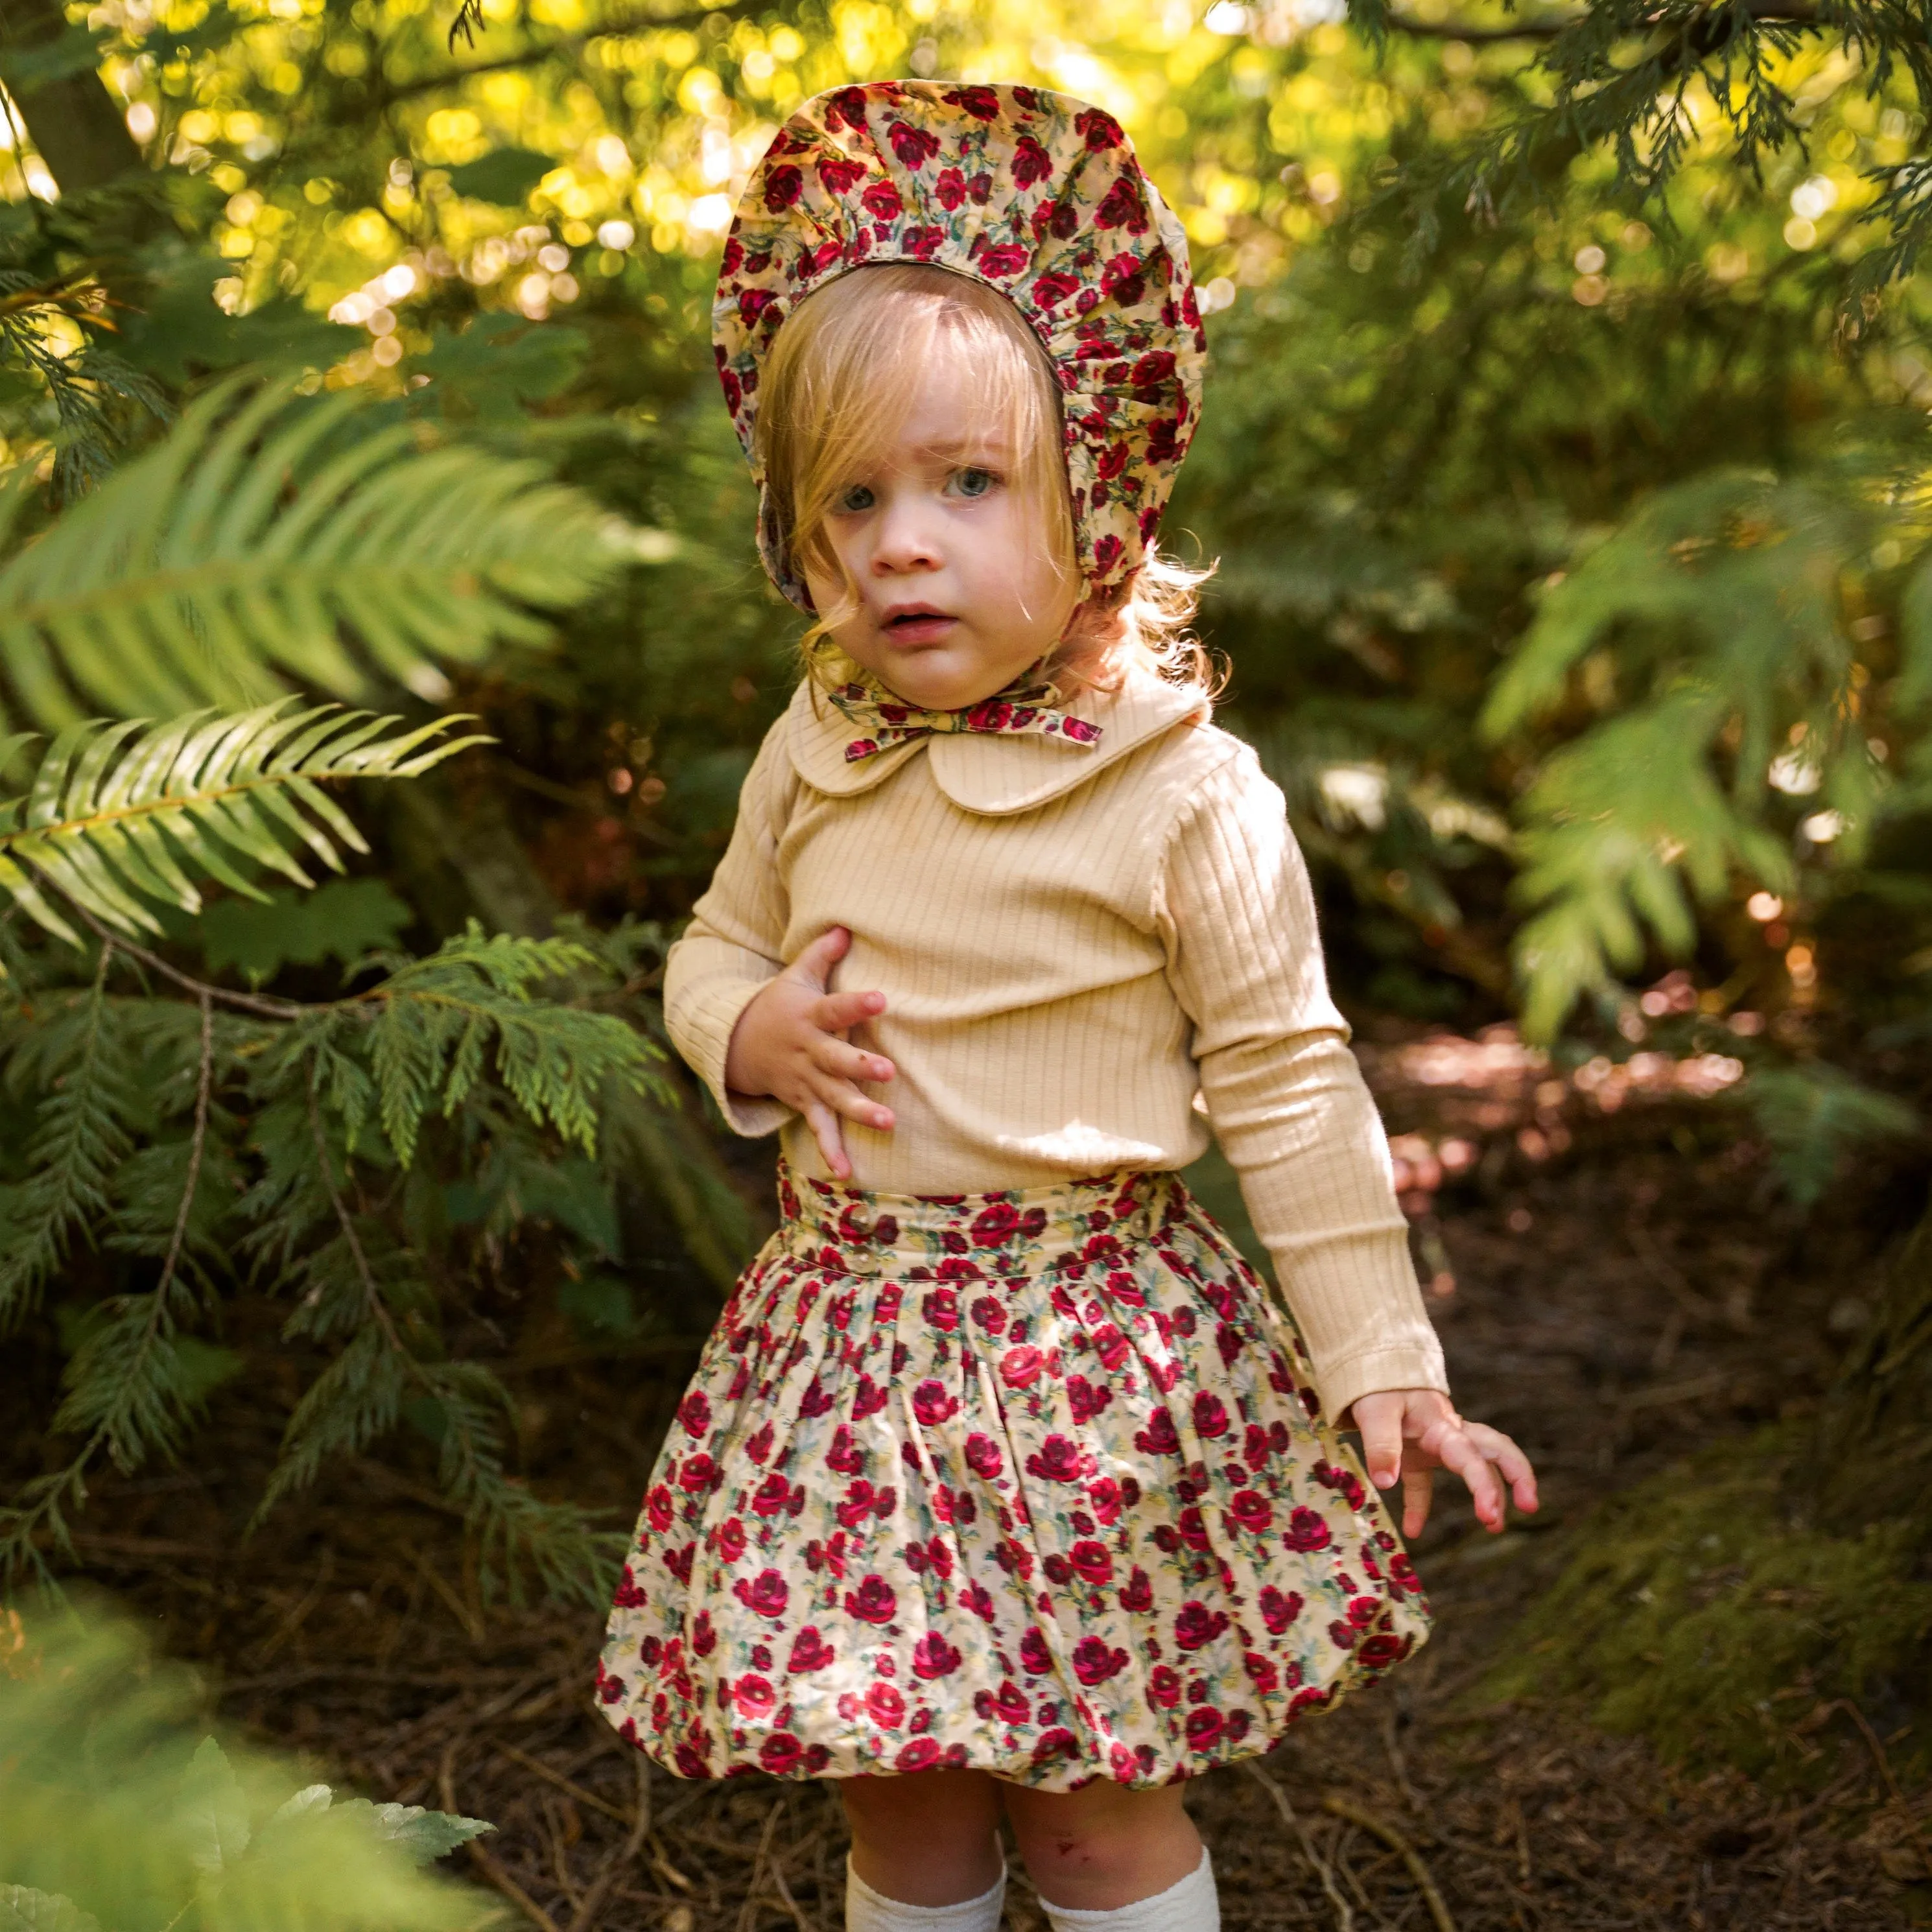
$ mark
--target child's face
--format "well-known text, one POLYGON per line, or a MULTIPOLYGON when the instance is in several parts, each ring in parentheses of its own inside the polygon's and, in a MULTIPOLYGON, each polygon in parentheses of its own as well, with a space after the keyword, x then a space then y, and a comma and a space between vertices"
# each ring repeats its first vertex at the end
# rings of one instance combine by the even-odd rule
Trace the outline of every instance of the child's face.
MULTIPOLYGON (((846 481, 827 520, 826 532, 859 598, 859 608, 830 632, 844 653, 908 702, 929 709, 962 709, 998 692, 1058 642, 1076 602, 1074 581, 1056 569, 1040 532, 1046 520, 1015 479, 1016 454, 972 404, 962 372, 940 362, 927 376, 898 435, 867 472, 846 481)), ((836 610, 845 596, 843 584, 808 567, 807 584, 820 610, 836 610)))

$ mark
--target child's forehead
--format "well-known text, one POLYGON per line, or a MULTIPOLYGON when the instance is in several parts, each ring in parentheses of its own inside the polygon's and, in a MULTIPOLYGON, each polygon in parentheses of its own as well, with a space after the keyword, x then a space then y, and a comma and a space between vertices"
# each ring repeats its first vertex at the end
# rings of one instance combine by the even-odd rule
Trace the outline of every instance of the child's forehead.
POLYGON ((904 412, 890 432, 890 440, 900 451, 942 458, 970 453, 1005 452, 1010 449, 1013 438, 1004 411, 988 406, 988 399, 964 392, 944 369, 935 369, 907 399, 904 412))
POLYGON ((872 460, 904 464, 1015 460, 1030 434, 1044 429, 1037 406, 1028 408, 1024 373, 1016 369, 1011 360, 976 356, 964 362, 937 355, 923 358, 912 379, 892 395, 876 397, 862 442, 872 460))

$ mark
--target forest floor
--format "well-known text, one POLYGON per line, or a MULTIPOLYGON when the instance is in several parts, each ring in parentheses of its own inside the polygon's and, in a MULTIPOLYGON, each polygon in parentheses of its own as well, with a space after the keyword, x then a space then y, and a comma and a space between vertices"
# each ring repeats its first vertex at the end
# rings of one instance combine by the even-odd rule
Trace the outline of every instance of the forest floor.
MULTIPOLYGON (((1264 1764, 1215 1772, 1196 1788, 1195 1813, 1214 1850, 1228 1932, 1307 1926, 1355 1931, 1806 1928, 1848 1932, 1924 1922, 1927 1800, 1894 1791, 1879 1739, 1843 1723, 1816 1732, 1828 1760, 1805 1792, 1775 1796, 1733 1773, 1676 1770, 1558 1695, 1498 1702, 1486 1685, 1523 1612, 1552 1581, 1576 1526, 1605 1496, 1672 1468, 1706 1442, 1806 1410, 1827 1382, 1864 1252, 1857 1228, 1804 1234, 1771 1206, 1758 1159, 1723 1112, 1721 1063, 1556 1077, 1500 1030, 1479 1040, 1394 1041, 1364 1050, 1406 1172, 1418 1245, 1462 1408, 1516 1434, 1542 1472, 1544 1510, 1498 1539, 1475 1531, 1464 1498, 1444 1494, 1416 1555, 1440 1621, 1431 1644, 1386 1684, 1300 1730, 1264 1764)), ((588 1696, 601 1618, 584 1610, 484 1606, 459 1525, 426 1486, 372 1462, 337 1471, 244 1545, 241 1532, 283 1418, 268 1388, 225 1396, 202 1470, 102 1486, 79 1539, 88 1577, 135 1609, 168 1650, 200 1662, 224 1717, 380 1798, 443 1806, 495 1822, 475 1866, 526 1922, 552 1932, 836 1932, 842 1894, 843 1838, 836 1805, 822 1790, 754 1778, 692 1786, 652 1772, 615 1739, 588 1696)), ((566 1346, 511 1361, 538 1475, 628 1520, 689 1352, 620 1356, 566 1346)), ((1010 1894, 1015 1932, 1045 1924, 1022 1876, 1010 1894)), ((1227 1178, 1210 1169, 1202 1190, 1218 1207, 1227 1178)))

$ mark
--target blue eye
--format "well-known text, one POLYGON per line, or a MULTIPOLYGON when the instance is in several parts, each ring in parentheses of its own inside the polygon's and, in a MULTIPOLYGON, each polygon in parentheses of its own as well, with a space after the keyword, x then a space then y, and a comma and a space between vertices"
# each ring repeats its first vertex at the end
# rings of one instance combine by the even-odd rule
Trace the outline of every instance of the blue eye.
POLYGON ((861 512, 874 506, 875 500, 874 494, 868 487, 855 486, 844 492, 838 500, 838 507, 842 512, 850 514, 861 512))
POLYGON ((998 478, 988 470, 976 466, 969 466, 957 472, 955 481, 958 493, 968 499, 979 499, 988 494, 997 486, 998 478))

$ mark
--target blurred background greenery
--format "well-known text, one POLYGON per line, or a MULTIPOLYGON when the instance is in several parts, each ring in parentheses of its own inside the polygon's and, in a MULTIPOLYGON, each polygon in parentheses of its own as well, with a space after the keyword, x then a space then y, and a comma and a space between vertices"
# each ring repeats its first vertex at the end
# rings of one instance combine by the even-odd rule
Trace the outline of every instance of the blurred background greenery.
MULTIPOLYGON (((760 1154, 728 1142, 661 1048, 654 988, 662 949, 720 855, 752 753, 789 693, 796 624, 757 568, 748 485, 712 377, 706 305, 736 190, 790 105, 825 87, 893 74, 1036 82, 1097 100, 1121 117, 1189 231, 1215 361, 1204 427, 1167 524, 1182 554, 1219 561, 1202 622, 1232 671, 1223 720, 1259 747, 1315 865, 1337 982, 1352 1015, 1409 1030, 1520 1022, 1562 1067, 1653 1053, 1721 1064, 1796 1209, 1825 1198, 1861 1156, 1904 1176, 1900 1232, 1923 1210, 1932 934, 1932 541, 1926 512, 1932 357, 1917 251, 1932 220, 1932 10, 1898 5, 1360 4, 1306 0, 736 0, 686 9, 616 0, 0 0, 0 710, 8 721, 0 932, 0 1320, 18 1337, 41 1465, 0 1513, 5 1575, 61 1568, 91 1473, 185 1453, 212 1394, 274 1351, 302 1364, 273 1498, 364 1444, 431 1460, 489 1550, 488 1576, 598 1598, 610 1538, 518 1478, 515 1412, 494 1366, 541 1312, 591 1351, 675 1348, 703 1329, 768 1214, 760 1154), (460 712, 492 744, 380 769, 310 706, 334 702, 423 726, 460 712), (134 737, 85 720, 186 718, 213 721, 134 737), (280 1305, 271 1328, 225 1326, 247 1298, 280 1305)), ((1924 1238, 1886 1259, 1832 1415, 1839 1528, 1882 1520, 1891 1576, 1922 1564, 1932 1303, 1924 1238)))

